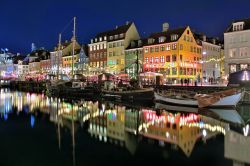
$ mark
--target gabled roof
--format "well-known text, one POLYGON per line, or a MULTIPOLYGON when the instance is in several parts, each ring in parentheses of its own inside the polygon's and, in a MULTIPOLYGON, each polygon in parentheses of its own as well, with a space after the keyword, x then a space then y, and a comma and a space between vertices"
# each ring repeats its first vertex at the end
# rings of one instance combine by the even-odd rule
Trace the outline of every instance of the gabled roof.
MULTIPOLYGON (((119 26, 114 29, 99 33, 94 37, 97 38, 107 36, 107 37, 109 36, 118 35, 124 33, 126 33, 131 25, 134 23, 132 22, 128 23, 124 24, 126 25, 119 26)), ((107 40, 109 41, 109 37, 107 40)))
POLYGON ((179 40, 179 39, 182 35, 186 29, 187 27, 184 28, 179 28, 162 32, 153 33, 147 38, 149 39, 153 39, 155 40, 151 43, 148 43, 148 41, 143 45, 152 45, 164 43, 174 42, 179 40), (164 42, 159 42, 159 38, 161 37, 165 37, 166 38, 164 42), (178 35, 176 39, 175 40, 171 40, 171 35, 178 35))
POLYGON ((202 44, 201 42, 203 41, 209 43, 216 45, 218 45, 222 46, 223 44, 223 43, 219 38, 215 37, 207 37, 207 36, 202 33, 193 33, 194 37, 197 42, 197 43, 201 45, 202 44), (205 36, 206 40, 204 41, 203 38, 205 36))
POLYGON ((231 23, 226 30, 225 33, 232 32, 233 32, 233 23, 242 22, 244 22, 243 30, 249 30, 250 28, 250 18, 245 19, 237 20, 236 20, 231 23))
POLYGON ((145 44, 147 43, 147 39, 140 39, 138 40, 132 40, 129 45, 126 49, 127 50, 131 49, 142 48, 144 45, 145 44))

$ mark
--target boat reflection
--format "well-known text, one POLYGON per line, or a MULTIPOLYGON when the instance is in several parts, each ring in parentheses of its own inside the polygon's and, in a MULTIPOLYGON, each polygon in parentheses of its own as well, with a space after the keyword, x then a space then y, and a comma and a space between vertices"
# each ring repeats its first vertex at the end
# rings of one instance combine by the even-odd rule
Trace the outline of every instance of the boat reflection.
POLYGON ((240 116, 236 110, 219 110, 215 109, 205 110, 193 110, 189 110, 189 108, 157 105, 153 108, 135 108, 131 106, 125 106, 121 104, 115 104, 103 101, 86 101, 82 100, 78 101, 68 101, 61 99, 44 96, 43 94, 35 94, 16 92, 12 92, 8 90, 1 89, 0 98, 0 108, 1 118, 7 119, 5 116, 16 111, 17 114, 23 111, 31 114, 30 123, 31 127, 35 126, 38 111, 43 114, 49 115, 49 120, 56 125, 56 129, 58 137, 58 146, 61 150, 62 142, 62 128, 66 128, 70 130, 72 143, 73 166, 76 164, 75 154, 76 140, 76 135, 83 131, 82 128, 86 130, 92 138, 103 142, 126 148, 131 154, 135 154, 137 147, 141 140, 145 139, 157 141, 160 146, 165 148, 167 144, 177 151, 181 151, 185 156, 189 157, 192 153, 195 146, 198 141, 205 141, 218 135, 224 135, 230 131, 230 126, 235 124, 240 125, 244 123, 240 116))

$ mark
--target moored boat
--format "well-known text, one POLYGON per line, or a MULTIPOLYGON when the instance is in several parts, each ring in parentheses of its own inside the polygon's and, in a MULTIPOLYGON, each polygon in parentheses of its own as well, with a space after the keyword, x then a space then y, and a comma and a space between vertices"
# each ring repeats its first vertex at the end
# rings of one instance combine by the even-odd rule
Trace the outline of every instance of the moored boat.
POLYGON ((102 90, 102 97, 107 99, 110 98, 118 100, 127 101, 131 101, 135 102, 140 101, 152 101, 154 97, 154 89, 152 88, 139 88, 141 89, 121 90, 123 89, 113 90, 102 90))
POLYGON ((219 108, 228 107, 236 107, 237 103, 241 100, 242 96, 242 92, 238 92, 234 89, 230 89, 230 90, 223 91, 210 94, 196 94, 196 95, 192 97, 188 97, 184 98, 180 96, 169 96, 154 92, 155 102, 165 103, 182 106, 195 107, 203 108, 206 107, 221 107, 219 108))

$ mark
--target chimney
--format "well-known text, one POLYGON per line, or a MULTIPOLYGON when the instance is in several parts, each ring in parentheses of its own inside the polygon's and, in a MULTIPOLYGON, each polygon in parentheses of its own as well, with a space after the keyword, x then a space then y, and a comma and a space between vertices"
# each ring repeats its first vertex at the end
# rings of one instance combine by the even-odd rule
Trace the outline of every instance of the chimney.
POLYGON ((203 35, 202 38, 202 39, 205 43, 206 39, 206 35, 203 35))
POLYGON ((169 28, 169 24, 166 22, 167 23, 163 23, 162 28, 162 32, 167 32, 169 28))

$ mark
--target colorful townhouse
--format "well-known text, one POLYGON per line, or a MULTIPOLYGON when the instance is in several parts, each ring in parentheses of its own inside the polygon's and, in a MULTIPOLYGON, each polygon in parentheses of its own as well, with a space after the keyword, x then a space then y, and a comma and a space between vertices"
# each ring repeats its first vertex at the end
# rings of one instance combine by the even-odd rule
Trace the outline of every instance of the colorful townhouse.
MULTIPOLYGON (((72 64, 73 46, 73 37, 72 40, 70 42, 66 40, 65 42, 61 44, 61 48, 59 48, 59 44, 51 53, 50 51, 51 69, 51 73, 54 74, 72 74, 72 64)), ((80 51, 79 51, 81 47, 78 43, 76 40, 75 44, 74 55, 73 65, 79 61, 79 55, 78 55, 80 51)), ((73 66, 73 69, 75 72, 76 68, 73 66)))
MULTIPOLYGON (((167 28, 169 27, 167 23, 164 23, 162 32, 154 33, 147 38, 147 42, 143 46, 143 50, 144 62, 143 71, 152 73, 161 74, 164 83, 170 83, 172 84, 184 82, 185 80, 190 83, 194 83, 195 80, 199 82, 202 77, 202 73, 201 56, 202 48, 200 44, 196 41, 192 32, 189 26, 181 28, 170 30, 167 28)), ((155 84, 154 78, 149 80, 144 80, 155 84)))
POLYGON ((93 74, 97 74, 99 73, 106 72, 114 74, 124 74, 125 72, 125 50, 129 45, 131 40, 136 40, 140 38, 139 34, 134 23, 130 23, 128 22, 124 25, 120 26, 116 26, 115 29, 114 29, 97 34, 95 38, 91 39, 91 43, 87 46, 89 46, 89 61, 91 70, 93 74))
POLYGON ((91 43, 89 44, 88 44, 89 62, 89 72, 94 75, 104 72, 107 66, 107 40, 108 34, 107 32, 103 32, 96 35, 95 38, 91 39, 91 43))
POLYGON ((116 74, 125 74, 125 47, 126 49, 129 45, 131 40, 138 40, 140 37, 138 32, 134 23, 130 22, 132 23, 127 22, 126 24, 115 28, 115 29, 109 32, 108 40, 108 44, 107 53, 108 54, 107 59, 107 70, 109 73, 116 74))

